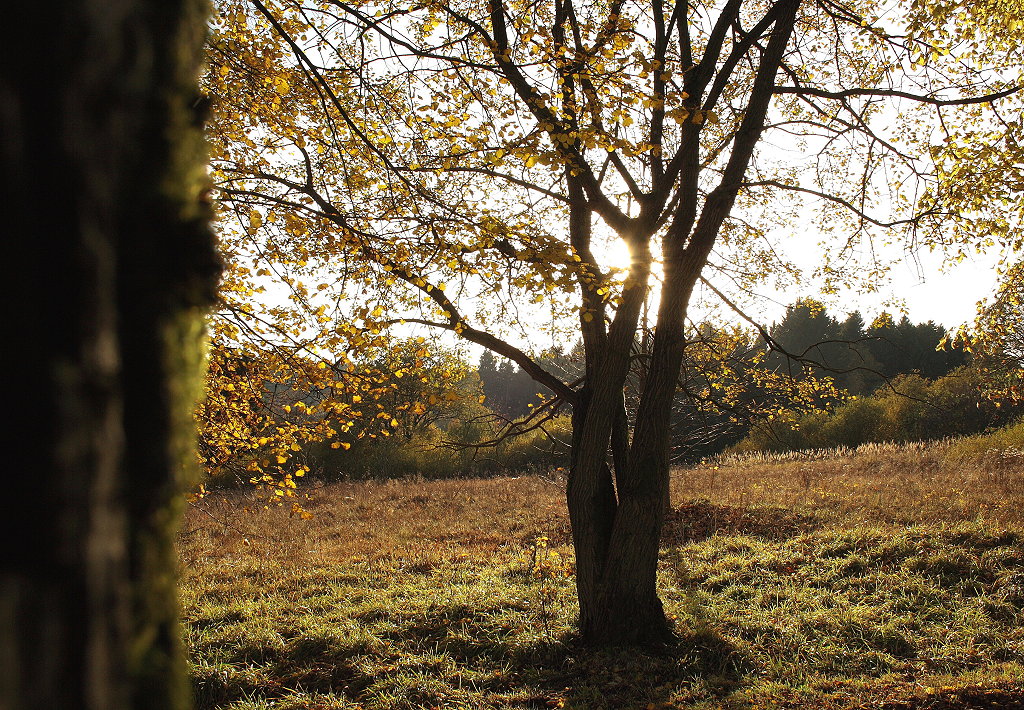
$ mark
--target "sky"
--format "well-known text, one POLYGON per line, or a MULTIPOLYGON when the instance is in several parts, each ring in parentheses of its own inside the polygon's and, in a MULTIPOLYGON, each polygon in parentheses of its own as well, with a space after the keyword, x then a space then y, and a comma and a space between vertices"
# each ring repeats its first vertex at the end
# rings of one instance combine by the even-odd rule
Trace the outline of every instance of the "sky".
MULTIPOLYGON (((991 296, 998 284, 999 274, 997 268, 1001 255, 996 253, 975 254, 955 265, 941 252, 900 253, 891 251, 886 256, 884 247, 881 255, 892 265, 889 283, 883 285, 877 293, 866 294, 843 291, 833 296, 823 296, 820 284, 810 277, 821 251, 808 245, 807 262, 798 264, 808 276, 795 285, 781 292, 766 284, 757 290, 758 297, 749 299, 743 306, 747 314, 763 325, 770 325, 784 317, 786 307, 802 297, 811 297, 824 302, 830 314, 840 319, 858 309, 868 322, 884 310, 898 317, 904 311, 914 323, 931 321, 951 329, 974 321, 978 302, 991 296)), ((691 303, 691 317, 700 320, 711 306, 712 320, 741 320, 722 307, 717 297, 709 293, 700 294, 700 286, 691 303)), ((773 240, 786 241, 815 233, 810 226, 800 224, 799 228, 783 228, 773 231, 773 240)), ((611 264, 626 258, 623 246, 621 253, 608 259, 611 264)), ((794 256, 795 250, 789 249, 786 256, 794 256)), ((735 299, 737 294, 727 293, 735 299)))
MULTIPOLYGON (((974 319, 977 301, 991 295, 997 284, 998 276, 993 259, 979 257, 969 261, 965 261, 945 273, 940 272, 937 264, 928 269, 923 276, 916 267, 905 264, 897 268, 897 276, 907 285, 903 288, 911 317, 916 323, 931 320, 951 328, 974 319)), ((925 261, 938 261, 933 258, 925 261)))
MULTIPOLYGON (((992 255, 978 255, 954 265, 945 264, 942 254, 925 254, 905 258, 892 267, 890 283, 876 294, 863 294, 841 293, 831 299, 821 297, 812 287, 803 292, 796 290, 779 295, 786 304, 802 296, 812 296, 825 301, 832 315, 839 318, 854 310, 859 310, 868 321, 883 310, 896 314, 898 310, 888 303, 895 299, 902 299, 908 316, 914 323, 932 321, 949 329, 973 322, 977 313, 977 303, 991 295, 998 284, 997 257, 992 255)), ((765 320, 770 323, 783 315, 785 307, 773 306, 765 309, 765 320)))

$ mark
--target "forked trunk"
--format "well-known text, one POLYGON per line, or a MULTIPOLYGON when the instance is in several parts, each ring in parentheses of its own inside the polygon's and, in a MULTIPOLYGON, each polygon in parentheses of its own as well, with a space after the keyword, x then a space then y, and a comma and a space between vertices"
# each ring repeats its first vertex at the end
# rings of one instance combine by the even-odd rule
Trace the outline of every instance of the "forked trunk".
POLYGON ((591 391, 587 387, 580 391, 579 399, 573 411, 572 467, 567 488, 567 503, 576 554, 576 572, 577 588, 580 610, 580 624, 584 637, 588 636, 586 629, 594 627, 598 624, 600 606, 597 593, 598 584, 602 577, 613 525, 616 518, 617 504, 611 471, 606 463, 600 462, 597 484, 591 486, 583 485, 585 479, 580 475, 581 455, 580 439, 591 401, 591 391))
POLYGON ((657 595, 656 581, 660 534, 664 516, 662 504, 663 499, 661 478, 667 478, 654 469, 644 472, 645 485, 635 489, 621 491, 618 512, 612 533, 604 576, 597 588, 597 609, 591 626, 584 629, 584 636, 589 642, 602 645, 664 644, 672 639, 672 626, 657 595))
POLYGON ((776 74, 792 30, 800 0, 780 0, 771 10, 773 28, 755 78, 748 107, 734 139, 733 150, 720 183, 707 197, 697 219, 696 141, 689 146, 694 169, 682 177, 687 194, 665 236, 662 294, 650 360, 627 454, 622 450, 623 433, 613 437, 628 366, 627 337, 631 345, 640 310, 640 284, 646 282, 647 251, 635 253, 629 281, 634 288, 626 289, 606 342, 599 342, 596 367, 588 356, 587 384, 574 406, 573 464, 567 494, 577 560, 577 587, 580 606, 580 631, 585 642, 603 645, 647 644, 668 641, 673 635, 656 590, 659 543, 668 492, 668 454, 671 405, 683 356, 684 320, 690 296, 734 200, 763 126, 776 74), (614 483, 607 461, 611 443, 616 467, 614 483), (635 273, 638 262, 645 269, 635 273))
MULTIPOLYGON (((658 467, 654 458, 646 457, 635 463, 631 477, 619 476, 617 496, 609 466, 602 461, 599 485, 590 492, 577 484, 575 469, 582 462, 575 460, 567 491, 574 546, 577 554, 577 590, 580 608, 579 629, 584 642, 596 645, 624 645, 664 643, 672 638, 671 626, 656 592, 656 579, 660 533, 664 515, 663 503, 667 486, 667 467, 658 467)), ((574 414, 574 439, 578 437, 580 414, 574 414)))

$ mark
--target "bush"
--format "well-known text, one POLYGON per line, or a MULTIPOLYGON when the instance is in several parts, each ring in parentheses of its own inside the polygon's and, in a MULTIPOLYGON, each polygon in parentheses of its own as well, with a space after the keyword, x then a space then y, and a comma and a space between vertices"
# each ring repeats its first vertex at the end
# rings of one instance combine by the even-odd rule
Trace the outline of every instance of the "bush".
POLYGON ((1024 451, 1024 417, 1007 426, 987 433, 961 438, 950 444, 945 453, 946 462, 953 463, 975 460, 991 453, 1000 454, 1024 451))
POLYGON ((819 425, 814 429, 813 434, 809 433, 813 448, 820 448, 840 446, 855 447, 864 442, 879 440, 878 425, 885 417, 885 409, 881 402, 873 398, 856 398, 838 408, 832 415, 818 415, 819 425))
POLYGON ((777 420, 755 426, 745 439, 730 449, 730 453, 765 451, 777 452, 815 448, 854 447, 871 442, 904 442, 932 440, 955 436, 966 436, 1005 425, 1024 410, 1021 404, 1007 405, 985 398, 981 372, 964 366, 943 377, 930 381, 915 374, 898 376, 868 397, 852 398, 831 412, 810 414, 788 420, 777 420))
POLYGON ((325 480, 385 478, 420 476, 427 478, 448 478, 528 471, 548 470, 568 464, 570 432, 569 416, 553 419, 542 431, 532 431, 517 437, 505 439, 492 446, 481 446, 496 436, 494 427, 481 420, 445 432, 433 427, 417 432, 410 437, 397 436, 356 439, 349 449, 333 449, 322 443, 311 448, 310 457, 317 475, 325 480))

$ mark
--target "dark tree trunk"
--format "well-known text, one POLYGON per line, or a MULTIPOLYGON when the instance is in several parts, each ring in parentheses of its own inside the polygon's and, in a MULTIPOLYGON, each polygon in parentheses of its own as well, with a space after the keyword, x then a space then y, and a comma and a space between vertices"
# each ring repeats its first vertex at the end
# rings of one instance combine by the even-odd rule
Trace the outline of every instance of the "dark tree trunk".
POLYGON ((212 299, 218 271, 202 193, 207 189, 196 80, 205 29, 206 4, 197 0, 83 0, 23 6, 4 42, 0 82, 0 176, 5 203, 8 304, 13 307, 7 326, 8 411, 19 418, 19 439, 8 443, 0 579, 0 707, 10 710, 25 708, 185 708, 189 703, 178 629, 173 541, 183 480, 194 467, 192 404, 200 389, 202 316, 212 299))
POLYGON ((587 416, 592 395, 588 386, 579 391, 579 397, 573 409, 573 437, 572 448, 573 458, 567 490, 567 500, 576 558, 576 573, 578 598, 580 610, 579 625, 584 638, 590 638, 599 624, 600 604, 598 597, 598 580, 602 577, 612 530, 617 511, 616 495, 612 479, 612 473, 607 464, 600 465, 597 476, 592 485, 582 485, 585 479, 576 473, 579 469, 579 462, 575 458, 581 454, 580 439, 587 416))
POLYGON ((642 300, 635 299, 646 280, 650 258, 639 247, 649 242, 654 230, 623 236, 634 251, 628 284, 606 339, 593 343, 584 338, 588 349, 587 383, 574 405, 573 463, 568 486, 568 500, 577 560, 577 588, 580 606, 580 629, 584 642, 602 645, 650 644, 671 641, 673 633, 656 590, 658 555, 669 485, 669 432, 672 403, 683 357, 684 325, 689 299, 722 226, 731 209, 764 124, 776 74, 791 33, 800 0, 780 0, 771 7, 773 25, 753 83, 747 107, 733 143, 733 149, 718 187, 709 193, 697 217, 698 129, 690 127, 691 142, 683 157, 689 167, 681 172, 682 195, 674 220, 665 235, 662 292, 652 349, 627 455, 623 452, 628 436, 621 424, 622 393, 628 370, 628 348, 636 331, 642 300), (615 465, 614 482, 607 463, 610 444, 615 465))

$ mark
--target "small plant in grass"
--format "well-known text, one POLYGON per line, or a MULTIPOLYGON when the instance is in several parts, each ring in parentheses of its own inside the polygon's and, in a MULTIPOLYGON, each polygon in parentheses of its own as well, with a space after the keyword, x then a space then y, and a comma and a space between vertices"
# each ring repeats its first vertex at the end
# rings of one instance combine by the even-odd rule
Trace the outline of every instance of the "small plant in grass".
POLYGON ((559 552, 549 547, 550 538, 541 534, 532 540, 530 555, 530 572, 533 579, 537 582, 536 589, 540 618, 543 625, 545 637, 550 641, 552 640, 550 625, 556 614, 554 608, 559 592, 557 581, 572 574, 571 566, 559 552))

